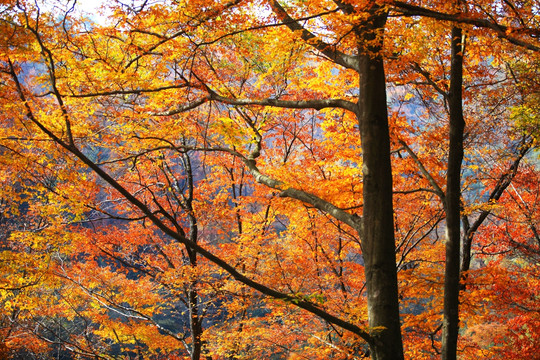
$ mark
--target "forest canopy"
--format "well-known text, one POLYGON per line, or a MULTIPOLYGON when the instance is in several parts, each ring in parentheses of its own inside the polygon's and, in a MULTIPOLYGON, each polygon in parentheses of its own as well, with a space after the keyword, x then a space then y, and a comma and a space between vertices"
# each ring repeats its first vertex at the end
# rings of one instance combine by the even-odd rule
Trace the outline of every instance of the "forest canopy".
POLYGON ((0 0, 0 358, 5 359, 437 359, 536 359, 540 350, 540 173, 538 158, 540 94, 540 3, 536 0, 180 0, 110 1, 88 14, 80 0, 0 0))

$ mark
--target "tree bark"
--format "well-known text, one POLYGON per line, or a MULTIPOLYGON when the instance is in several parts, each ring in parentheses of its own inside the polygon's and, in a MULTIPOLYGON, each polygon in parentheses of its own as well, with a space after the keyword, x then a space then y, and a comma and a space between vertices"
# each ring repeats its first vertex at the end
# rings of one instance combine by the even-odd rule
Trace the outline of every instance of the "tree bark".
MULTIPOLYGON (((200 299, 198 291, 198 280, 194 279, 189 283, 188 294, 188 302, 190 318, 190 328, 192 341, 191 360, 200 360, 203 348, 202 339, 203 329, 202 325, 203 317, 200 311, 200 299)), ((187 193, 184 197, 183 207, 188 216, 190 229, 189 234, 190 240, 194 243, 198 243, 198 224, 197 219, 194 214, 193 206, 194 182, 190 156, 188 153, 183 153, 183 159, 184 167, 186 172, 187 188, 187 193)), ((196 251, 186 246, 190 266, 196 269, 198 261, 196 251)))
POLYGON ((449 125, 449 148, 446 197, 445 208, 447 218, 446 241, 446 248, 443 319, 442 350, 441 354, 443 360, 456 360, 457 352, 457 343, 459 328, 459 312, 461 225, 460 219, 461 203, 461 169, 463 157, 463 142, 465 123, 463 115, 462 98, 463 68, 463 52, 464 48, 461 28, 453 27, 451 35, 451 61, 450 90, 448 95, 450 116, 449 125))
POLYGON ((374 7, 373 15, 364 28, 358 29, 359 43, 359 72, 360 80, 358 109, 357 114, 360 130, 363 159, 363 224, 362 249, 364 257, 367 292, 369 324, 374 341, 370 345, 371 355, 374 360, 403 359, 403 352, 400 326, 393 215, 393 190, 386 92, 386 85, 383 59, 381 53, 383 42, 382 37, 387 15, 381 9, 374 7))

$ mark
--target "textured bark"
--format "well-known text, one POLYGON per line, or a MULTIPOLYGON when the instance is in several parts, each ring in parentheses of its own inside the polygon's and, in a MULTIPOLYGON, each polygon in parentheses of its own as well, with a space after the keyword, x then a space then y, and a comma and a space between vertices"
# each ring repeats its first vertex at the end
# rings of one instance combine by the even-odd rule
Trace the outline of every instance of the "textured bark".
POLYGON ((442 360, 456 360, 457 352, 457 343, 459 327, 460 256, 461 226, 460 216, 461 204, 461 169, 463 157, 463 142, 465 123, 463 116, 462 99, 463 65, 463 49, 462 30, 455 26, 452 30, 452 53, 450 83, 450 91, 448 95, 450 113, 449 130, 450 135, 445 209, 447 218, 446 261, 445 273, 442 346, 442 360))
POLYGON ((386 21, 386 14, 373 8, 373 16, 364 28, 358 29, 359 41, 359 66, 360 83, 358 109, 357 113, 361 137, 363 160, 363 233, 362 240, 367 288, 369 324, 374 340, 370 345, 373 360, 403 359, 403 354, 399 312, 394 230, 393 215, 392 178, 384 64, 380 52, 382 48, 382 34, 386 21))

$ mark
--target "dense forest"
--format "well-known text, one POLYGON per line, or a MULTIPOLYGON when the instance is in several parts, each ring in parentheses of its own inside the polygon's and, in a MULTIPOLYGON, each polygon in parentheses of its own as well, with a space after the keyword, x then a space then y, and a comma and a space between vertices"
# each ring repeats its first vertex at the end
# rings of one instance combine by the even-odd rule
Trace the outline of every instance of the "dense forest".
POLYGON ((0 0, 0 359, 371 359, 375 360, 432 359, 540 359, 540 169, 537 150, 540 133, 540 2, 536 0, 113 0, 91 9, 87 0, 0 0))

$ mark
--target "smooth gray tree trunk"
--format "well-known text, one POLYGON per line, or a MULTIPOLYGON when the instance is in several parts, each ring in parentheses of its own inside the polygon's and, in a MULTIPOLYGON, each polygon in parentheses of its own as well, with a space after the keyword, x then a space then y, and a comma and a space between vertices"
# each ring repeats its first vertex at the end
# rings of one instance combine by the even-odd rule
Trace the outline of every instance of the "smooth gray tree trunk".
POLYGON ((375 14, 368 22, 368 29, 360 29, 359 59, 360 63, 359 71, 360 81, 358 109, 358 118, 363 158, 363 225, 362 244, 365 263, 369 324, 374 341, 370 345, 372 360, 403 360, 403 351, 400 325, 393 214, 393 190, 386 92, 386 85, 384 65, 381 53, 382 47, 382 37, 386 20, 386 14, 378 13, 376 8, 375 14), (373 43, 375 36, 379 39, 377 43, 373 43), (366 43, 371 45, 365 48, 366 43))

